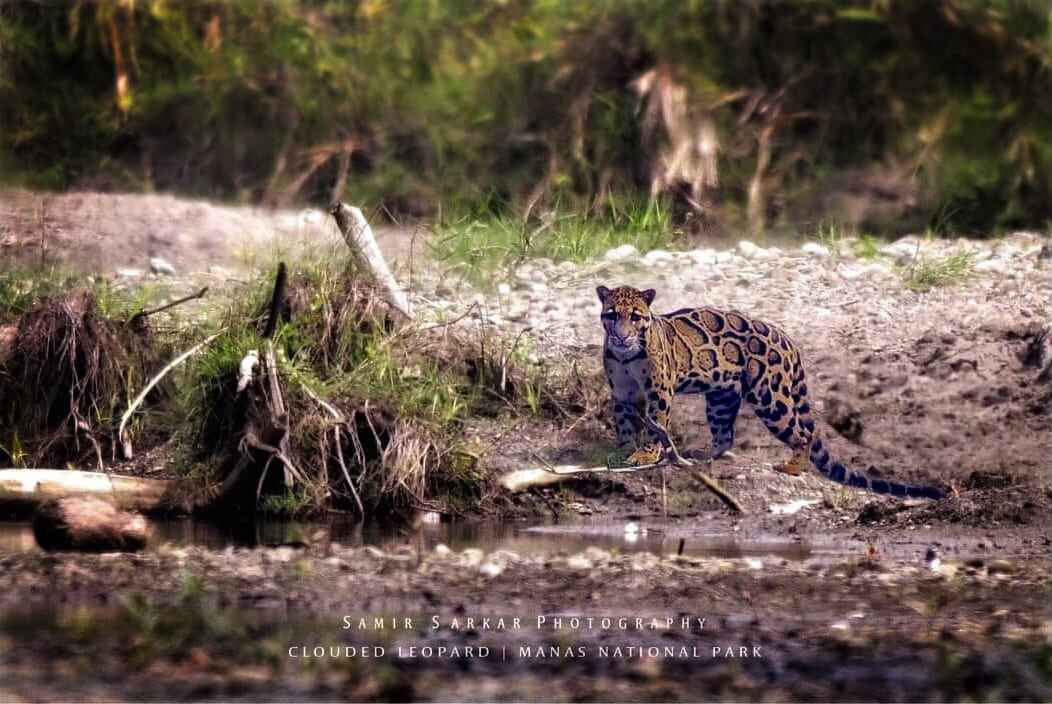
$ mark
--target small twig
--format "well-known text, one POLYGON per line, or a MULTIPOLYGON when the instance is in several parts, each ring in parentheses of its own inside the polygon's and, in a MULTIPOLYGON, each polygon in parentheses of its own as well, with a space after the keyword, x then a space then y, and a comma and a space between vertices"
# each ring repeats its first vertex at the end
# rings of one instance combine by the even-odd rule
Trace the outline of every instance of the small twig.
POLYGON ((546 470, 556 474, 564 474, 564 472, 559 472, 556 467, 535 452, 531 451, 530 455, 543 464, 546 470))
MULTIPOLYGON (((269 453, 283 464, 288 474, 293 478, 301 482, 305 482, 305 477, 296 467, 289 457, 278 447, 265 443, 257 439, 254 434, 248 434, 242 440, 242 447, 254 448, 269 453)), ((287 480, 287 486, 291 486, 291 480, 287 480)))
POLYGON ((339 426, 334 429, 334 437, 336 445, 337 458, 346 481, 359 510, 361 516, 365 516, 364 506, 357 490, 346 466, 342 450, 342 442, 339 426))
POLYGON ((347 468, 342 450, 342 429, 346 424, 346 420, 343 414, 336 408, 321 398, 307 386, 301 385, 305 393, 331 415, 336 423, 333 429, 333 436, 336 448, 337 459, 343 474, 361 515, 365 515, 363 503, 347 468))
POLYGON ((378 450, 384 446, 371 419, 369 411, 369 401, 367 398, 363 407, 363 414, 373 436, 378 450))
MULTIPOLYGON (((281 433, 279 448, 274 449, 275 453, 279 455, 279 459, 287 454, 288 442, 288 415, 281 390, 273 341, 267 338, 265 356, 265 373, 269 388, 268 404, 271 412, 274 425, 281 433)), ((292 487, 293 474, 298 474, 290 461, 286 459, 282 461, 286 469, 284 478, 286 487, 292 487)))
POLYGON ((133 459, 133 449, 130 441, 125 435, 126 426, 132 415, 155 385, 174 368, 224 333, 225 328, 206 338, 168 363, 157 375, 152 378, 140 393, 133 401, 123 415, 118 428, 118 437, 125 459, 133 459))
POLYGON ((90 426, 78 416, 74 412, 74 421, 75 429, 84 433, 92 444, 95 451, 97 462, 97 467, 100 472, 104 470, 104 465, 101 450, 91 431, 90 426))
POLYGON ((507 365, 514 353, 521 338, 524 334, 532 329, 531 327, 526 327, 519 332, 507 354, 502 354, 501 363, 501 376, 500 389, 503 394, 505 390, 507 375, 507 365))
POLYGON ((260 499, 263 486, 271 464, 275 455, 271 455, 267 460, 260 474, 260 477, 257 486, 256 499, 257 503, 260 499))
MULTIPOLYGON (((363 446, 357 432, 351 432, 349 435, 355 451, 355 455, 361 470, 357 481, 361 482, 365 475, 367 470, 366 459, 363 446)), ((356 421, 358 410, 353 410, 349 425, 358 426, 356 421)))
POLYGON ((661 467, 661 489, 662 501, 663 517, 667 518, 668 514, 667 487, 667 471, 666 467, 661 467))
POLYGON ((718 483, 698 468, 696 464, 680 455, 673 441, 667 432, 644 414, 637 414, 644 424, 648 428, 657 435, 663 447, 664 456, 663 460, 674 466, 693 468, 694 475, 703 485, 711 491, 726 505, 734 511, 740 513, 744 512, 737 500, 720 487, 718 483))
POLYGON ((189 301, 202 298, 208 290, 208 287, 204 287, 200 291, 183 297, 153 309, 145 310, 139 312, 132 316, 129 323, 132 323, 138 319, 147 317, 164 311, 189 301))
POLYGON ((481 307, 476 301, 470 304, 465 312, 453 319, 421 328, 415 332, 421 333, 448 327, 453 325, 481 310, 481 307))
POLYGON ((301 387, 308 396, 317 403, 333 417, 333 419, 339 423, 345 423, 345 418, 341 412, 333 406, 321 398, 313 391, 305 385, 301 384, 301 387))

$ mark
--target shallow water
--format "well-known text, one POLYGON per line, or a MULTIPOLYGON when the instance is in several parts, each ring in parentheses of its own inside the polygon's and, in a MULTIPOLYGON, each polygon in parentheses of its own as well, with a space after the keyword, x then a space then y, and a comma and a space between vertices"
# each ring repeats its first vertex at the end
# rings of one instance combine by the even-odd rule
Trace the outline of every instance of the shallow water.
MULTIPOLYGON (((189 517, 150 520, 149 550, 163 545, 194 546, 217 550, 232 546, 255 547, 330 541, 351 546, 372 545, 386 550, 405 544, 430 550, 441 543, 456 551, 474 547, 486 551, 507 550, 524 555, 576 553, 592 547, 621 552, 681 553, 685 555, 729 558, 770 556, 794 560, 806 559, 829 548, 817 549, 806 542, 772 538, 741 538, 732 534, 683 535, 683 528, 659 521, 585 520, 556 524, 439 522, 432 514, 422 514, 414 527, 393 527, 342 520, 319 523, 292 521, 264 521, 237 523, 220 523, 189 517)), ((0 554, 38 550, 29 521, 2 521, 0 525, 0 554)))

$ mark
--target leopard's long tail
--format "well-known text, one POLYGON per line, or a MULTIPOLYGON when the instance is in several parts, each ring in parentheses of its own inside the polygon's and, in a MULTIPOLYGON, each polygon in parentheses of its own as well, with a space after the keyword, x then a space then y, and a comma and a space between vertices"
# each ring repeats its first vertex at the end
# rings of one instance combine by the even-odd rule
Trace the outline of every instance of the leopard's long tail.
POLYGON ((832 481, 849 486, 867 489, 879 494, 889 494, 894 496, 936 499, 945 498, 945 492, 933 486, 915 485, 907 485, 883 479, 875 478, 848 469, 839 461, 831 456, 819 437, 814 437, 811 444, 810 457, 811 461, 821 474, 832 481))

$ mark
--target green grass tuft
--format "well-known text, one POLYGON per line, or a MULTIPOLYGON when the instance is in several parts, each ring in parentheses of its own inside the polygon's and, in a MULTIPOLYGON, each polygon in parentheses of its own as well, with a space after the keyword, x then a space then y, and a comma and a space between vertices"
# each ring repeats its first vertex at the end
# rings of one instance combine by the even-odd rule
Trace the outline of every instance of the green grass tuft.
POLYGON ((964 251, 941 258, 920 258, 913 264, 905 268, 902 273, 905 285, 912 290, 921 291, 928 291, 934 288, 958 283, 966 279, 973 273, 975 261, 974 253, 964 251))
POLYGON ((819 223, 814 236, 816 241, 826 247, 834 257, 839 257, 842 253, 845 238, 853 236, 854 232, 847 226, 835 220, 828 220, 819 223))
POLYGON ((876 259, 881 256, 880 249, 883 243, 881 239, 869 234, 860 234, 854 248, 854 252, 855 256, 861 259, 868 260, 876 259))
POLYGON ((565 261, 582 262, 599 256, 611 248, 626 244, 632 245, 642 252, 673 247, 681 234, 672 223, 668 205, 662 201, 630 201, 614 202, 599 213, 591 214, 570 213, 554 210, 528 220, 506 214, 467 215, 441 221, 435 228, 435 238, 431 245, 434 256, 440 261, 458 266, 469 279, 476 283, 492 280, 492 274, 526 258, 546 258, 559 262, 565 261))

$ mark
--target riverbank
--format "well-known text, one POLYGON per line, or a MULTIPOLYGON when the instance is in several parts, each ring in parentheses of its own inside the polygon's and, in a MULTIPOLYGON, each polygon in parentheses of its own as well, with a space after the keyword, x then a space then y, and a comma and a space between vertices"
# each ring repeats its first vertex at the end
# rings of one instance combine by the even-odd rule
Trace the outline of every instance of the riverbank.
POLYGON ((1012 560, 946 558, 938 563, 862 555, 848 559, 715 558, 611 551, 593 547, 577 553, 521 554, 505 550, 348 547, 332 545, 215 551, 198 548, 170 548, 139 555, 10 555, 0 559, 0 626, 7 697, 49 701, 67 699, 396 699, 637 700, 641 698, 727 700, 1047 699, 1051 690, 1049 626, 1043 585, 1047 577, 1047 547, 1012 560))

